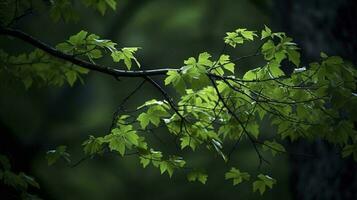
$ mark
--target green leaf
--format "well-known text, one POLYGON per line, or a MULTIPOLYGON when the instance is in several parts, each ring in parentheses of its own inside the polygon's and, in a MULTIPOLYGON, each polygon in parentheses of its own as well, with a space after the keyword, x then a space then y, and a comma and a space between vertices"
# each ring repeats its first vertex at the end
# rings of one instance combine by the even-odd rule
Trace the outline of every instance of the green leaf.
POLYGON ((70 86, 73 86, 77 78, 77 74, 76 71, 70 70, 71 71, 67 71, 65 74, 67 78, 67 80, 70 86))
POLYGON ((266 151, 270 150, 272 153, 274 157, 277 153, 282 153, 286 152, 285 147, 282 145, 278 143, 274 140, 272 141, 265 141, 263 146, 263 150, 266 151))
POLYGON ((137 135, 135 130, 133 130, 133 126, 131 125, 119 125, 119 127, 112 130, 111 134, 108 135, 104 137, 103 142, 109 143, 109 147, 111 151, 115 151, 119 152, 120 155, 124 157, 126 149, 127 148, 131 149, 134 146, 138 146, 139 144, 139 136, 137 135))
POLYGON ((165 101, 159 101, 155 99, 154 99, 147 101, 142 105, 137 108, 138 109, 140 109, 144 107, 159 106, 165 109, 167 109, 170 107, 166 104, 169 104, 165 101))
POLYGON ((195 66, 196 64, 197 63, 195 58, 193 57, 191 57, 184 61, 184 64, 190 66, 195 66))
POLYGON ((264 194, 265 190, 266 190, 266 186, 264 182, 262 181, 255 181, 253 184, 253 191, 256 192, 254 191, 259 191, 261 195, 264 194))
POLYGON ((97 59, 103 57, 102 52, 102 51, 98 49, 93 49, 95 50, 92 50, 88 53, 86 54, 92 59, 97 59))
POLYGON ((64 19, 65 23, 66 22, 72 21, 70 20, 76 21, 78 20, 78 16, 77 12, 73 9, 72 2, 68 0, 64 0, 58 1, 51 1, 50 4, 51 2, 50 16, 54 22, 58 22, 60 19, 64 19))
POLYGON ((225 178, 226 180, 231 179, 233 180, 233 185, 236 185, 240 183, 244 180, 248 181, 250 179, 250 175, 248 173, 244 172, 240 172, 240 170, 233 167, 229 171, 225 173, 225 178))
POLYGON ((134 131, 130 131, 126 133, 125 138, 128 142, 130 144, 134 144, 132 145, 138 146, 139 142, 139 137, 134 131))
POLYGON ((125 143, 124 139, 120 136, 116 135, 117 136, 113 137, 109 140, 109 147, 111 151, 118 151, 122 157, 123 155, 124 157, 125 151, 125 143))
POLYGON ((262 29, 261 38, 262 40, 266 38, 271 36, 272 32, 270 28, 265 25, 265 29, 263 31, 262 29))
POLYGON ((226 35, 228 35, 224 38, 224 42, 229 45, 235 48, 237 44, 243 44, 245 40, 246 41, 253 41, 255 36, 257 36, 254 31, 249 31, 245 29, 236 29, 236 31, 234 32, 227 32, 226 35))
POLYGON ((134 57, 134 53, 140 48, 134 47, 126 47, 128 48, 123 48, 120 52, 119 50, 111 52, 111 57, 112 57, 114 62, 119 62, 122 60, 123 60, 125 65, 126 65, 127 69, 130 70, 132 66, 132 60, 134 60, 137 66, 140 68, 140 64, 136 58, 134 57))
POLYGON ((259 174, 258 176, 258 180, 254 182, 253 183, 253 192, 258 191, 259 191, 261 195, 266 191, 266 187, 272 189, 273 185, 276 184, 276 180, 267 175, 259 174))
POLYGON ((215 151, 220 155, 225 162, 229 161, 228 160, 226 156, 222 150, 223 146, 222 148, 222 144, 221 141, 215 140, 217 139, 212 139, 211 142, 212 146, 213 146, 215 151))
POLYGON ((259 125, 255 122, 250 122, 252 123, 248 123, 246 127, 246 129, 250 135, 251 134, 255 138, 257 139, 259 135, 259 125))
POLYGON ((287 50, 289 61, 290 61, 297 67, 299 67, 300 63, 300 53, 298 51, 294 50, 287 50))
POLYGON ((136 58, 135 58, 133 54, 139 49, 135 47, 136 48, 130 47, 132 48, 124 48, 122 49, 124 57, 124 62, 126 65, 129 71, 131 68, 131 64, 132 66, 131 62, 132 64, 131 60, 134 60, 138 67, 140 68, 140 64, 136 58))
POLYGON ((66 42, 62 43, 61 43, 57 45, 56 46, 57 49, 63 52, 68 53, 72 51, 73 51, 73 50, 75 47, 73 45, 66 42))
POLYGON ((169 107, 166 102, 160 101, 158 101, 155 99, 148 101, 143 105, 138 107, 137 109, 140 109, 144 107, 148 107, 148 109, 146 113, 144 113, 144 112, 139 115, 137 119, 140 123, 141 126, 144 130, 148 125, 150 121, 153 125, 158 126, 160 122, 163 117, 168 117, 169 115, 168 111, 169 107))
POLYGON ((112 9, 112 10, 116 10, 116 0, 82 0, 82 1, 86 6, 95 8, 96 9, 100 12, 101 15, 104 15, 106 12, 108 7, 112 9))
POLYGON ((235 66, 235 64, 230 61, 230 56, 228 55, 222 54, 224 55, 221 55, 218 62, 219 62, 219 64, 223 66, 223 68, 229 71, 234 74, 235 66))
POLYGON ((241 36, 240 38, 236 32, 226 32, 227 36, 224 38, 224 42, 227 44, 228 44, 234 48, 235 48, 237 44, 243 44, 244 42, 244 40, 241 36))
POLYGON ((277 61, 276 63, 276 60, 274 60, 270 62, 268 66, 269 72, 271 76, 271 78, 274 78, 283 76, 286 74, 280 69, 280 65, 277 61))
POLYGON ((185 93, 186 85, 184 80, 182 76, 176 71, 171 70, 167 72, 167 76, 165 80, 165 85, 167 85, 172 84, 172 85, 180 94, 184 94, 185 93))
POLYGON ((68 163, 70 163, 70 154, 66 152, 67 147, 63 145, 59 146, 54 150, 51 150, 47 152, 46 157, 47 161, 50 166, 57 162, 60 158, 62 158, 68 163))
POLYGON ((244 80, 257 80, 258 78, 258 74, 256 69, 254 70, 250 70, 245 73, 243 77, 244 80))
POLYGON ((140 137, 139 135, 138 143, 137 147, 139 151, 147 151, 148 149, 148 144, 146 142, 144 137, 140 137))
POLYGON ((211 55, 209 53, 205 52, 199 54, 198 62, 197 64, 202 66, 209 67, 213 65, 212 61, 208 59, 212 58, 211 57, 211 55))
POLYGON ((116 10, 116 0, 105 0, 108 5, 114 10, 116 10))
POLYGON ((148 125, 150 121, 150 115, 149 115, 146 113, 142 113, 138 116, 137 120, 139 121, 142 128, 145 129, 148 125))
POLYGON ((95 138, 94 136, 90 135, 88 140, 87 138, 87 140, 83 142, 82 146, 84 146, 84 150, 85 154, 90 155, 92 155, 98 153, 102 151, 102 142, 101 138, 95 138))
POLYGON ((73 45, 76 46, 76 45, 80 45, 86 42, 85 41, 85 40, 87 36, 88 32, 87 32, 83 30, 81 31, 75 35, 71 36, 68 41, 73 45))
POLYGON ((167 160, 162 161, 159 163, 161 175, 162 174, 165 172, 167 172, 170 178, 172 177, 174 170, 178 168, 182 168, 185 164, 185 162, 181 157, 175 156, 169 156, 171 157, 167 160))
POLYGON ((238 31, 243 37, 244 38, 248 40, 249 40, 253 41, 255 36, 258 36, 253 32, 255 31, 248 31, 244 29, 237 29, 237 33, 238 31))
POLYGON ((275 45, 273 41, 271 40, 269 40, 263 44, 261 50, 262 54, 263 54, 265 59, 268 60, 270 60, 274 58, 276 49, 275 50, 275 45))
POLYGON ((187 136, 185 136, 181 138, 180 137, 181 143, 181 149, 184 149, 186 147, 191 147, 192 150, 195 150, 198 144, 197 143, 197 142, 193 136, 185 135, 187 136))
POLYGON ((159 167, 160 164, 162 160, 161 161, 162 157, 163 157, 161 152, 159 151, 155 151, 151 149, 149 149, 151 150, 147 153, 140 156, 140 162, 143 166, 145 168, 151 161, 154 167, 159 167))
POLYGON ((197 170, 195 170, 188 173, 187 177, 188 181, 192 182, 197 181, 202 182, 200 183, 205 184, 207 180, 208 176, 207 174, 203 173, 204 172, 197 170))
POLYGON ((102 0, 100 0, 97 4, 97 8, 99 12, 103 15, 105 14, 107 7, 106 3, 102 0))
POLYGON ((162 161, 160 164, 160 173, 163 174, 166 170, 167 172, 168 173, 170 177, 172 177, 174 169, 174 167, 167 161, 162 161))
POLYGON ((119 62, 119 61, 124 59, 124 56, 122 52, 120 51, 115 51, 111 53, 111 57, 112 57, 114 62, 119 62))
POLYGON ((322 52, 320 52, 320 57, 325 59, 329 57, 328 56, 326 53, 322 52))
POLYGON ((143 168, 147 168, 145 167, 148 166, 150 162, 150 159, 148 159, 144 157, 140 157, 140 162, 143 166, 143 168))

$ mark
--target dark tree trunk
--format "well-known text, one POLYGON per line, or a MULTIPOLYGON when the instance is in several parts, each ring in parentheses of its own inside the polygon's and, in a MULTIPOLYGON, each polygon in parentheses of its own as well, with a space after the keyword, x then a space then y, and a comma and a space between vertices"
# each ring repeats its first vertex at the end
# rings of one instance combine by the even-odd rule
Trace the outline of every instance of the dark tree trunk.
MULTIPOLYGON (((276 28, 286 32, 293 37, 303 50, 302 54, 305 59, 303 63, 318 59, 320 51, 324 51, 329 55, 339 55, 352 62, 357 65, 357 2, 354 0, 301 0, 297 1, 289 0, 275 0, 275 13, 274 20, 276 28)), ((293 149, 301 152, 308 152, 317 156, 314 159, 291 157, 291 186, 294 199, 305 200, 353 200, 357 199, 357 165, 351 158, 347 159, 342 159, 335 148, 321 141, 313 143, 299 142, 294 145, 293 149)))

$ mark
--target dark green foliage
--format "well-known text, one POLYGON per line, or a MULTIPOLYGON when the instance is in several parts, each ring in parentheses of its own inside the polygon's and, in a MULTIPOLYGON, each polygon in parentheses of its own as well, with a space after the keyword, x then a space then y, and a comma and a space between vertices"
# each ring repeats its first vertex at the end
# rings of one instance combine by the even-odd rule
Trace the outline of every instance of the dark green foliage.
POLYGON ((22 172, 18 173, 16 173, 12 171, 10 162, 6 156, 0 154, 0 178, 1 182, 8 186, 13 188, 19 192, 19 198, 23 199, 34 200, 39 199, 38 197, 27 192, 29 187, 33 187, 39 189, 40 189, 40 186, 33 177, 29 176, 26 174, 22 172))

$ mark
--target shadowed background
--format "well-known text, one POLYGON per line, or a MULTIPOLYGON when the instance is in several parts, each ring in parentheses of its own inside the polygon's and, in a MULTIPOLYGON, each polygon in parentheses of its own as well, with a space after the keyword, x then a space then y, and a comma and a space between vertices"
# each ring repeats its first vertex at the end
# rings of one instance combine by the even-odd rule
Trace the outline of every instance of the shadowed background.
MULTIPOLYGON (((0 152, 8 155, 16 170, 23 171, 36 177, 42 189, 34 192, 45 199, 85 199, 89 200, 104 199, 241 199, 355 199, 357 186, 356 165, 349 160, 342 160, 335 154, 333 149, 319 142, 313 144, 299 143, 293 146, 291 150, 297 152, 313 153, 317 157, 313 159, 290 157, 286 155, 275 158, 266 155, 272 164, 262 166, 261 171, 270 174, 278 180, 278 184, 262 197, 257 193, 252 193, 252 184, 244 183, 234 187, 230 181, 224 181, 224 174, 227 169, 224 162, 207 154, 187 151, 186 156, 190 162, 207 168, 209 176, 206 185, 187 182, 184 172, 175 172, 171 180, 166 174, 161 176, 158 169, 150 167, 143 169, 136 157, 121 157, 117 155, 107 155, 88 160, 73 168, 68 168, 62 162, 48 168, 45 158, 46 151, 60 145, 67 145, 74 161, 80 160, 84 156, 80 145, 89 135, 100 136, 107 134, 112 120, 113 113, 122 101, 142 80, 124 78, 118 81, 109 76, 91 72, 85 79, 85 85, 77 83, 74 87, 52 88, 34 88, 27 91, 20 85, 0 86, 0 152)), ((137 56, 143 67, 149 68, 170 67, 181 67, 185 59, 206 51, 217 57, 223 47, 223 39, 225 32, 240 28, 247 28, 253 30, 261 30, 265 24, 271 26, 274 31, 286 31, 302 47, 305 63, 317 58, 320 51, 340 55, 355 62, 356 38, 356 4, 351 0, 332 1, 328 0, 293 1, 289 0, 221 0, 174 1, 156 0, 119 0, 117 12, 109 11, 104 17, 92 10, 77 5, 80 16, 79 22, 66 24, 62 22, 55 24, 47 17, 47 13, 34 13, 20 22, 17 27, 52 45, 59 43, 81 30, 85 30, 118 43, 119 47, 133 46, 142 48, 137 56)), ((249 144, 242 143, 234 155, 234 161, 243 171, 258 172, 259 161, 253 148, 249 144)), ((135 108, 151 98, 163 98, 151 85, 148 84, 127 103, 127 108, 135 108)), ((170 151, 174 145, 165 130, 158 130, 150 139, 153 144, 170 151)), ((245 45, 229 52, 234 58, 254 53, 258 47, 259 43, 245 45)), ((14 52, 32 49, 15 40, 11 41, 0 38, 1 45, 14 52)), ((261 62, 255 59, 251 59, 236 65, 240 74, 249 69, 260 66, 261 62)), ((262 124, 262 134, 268 134, 272 130, 262 124)))

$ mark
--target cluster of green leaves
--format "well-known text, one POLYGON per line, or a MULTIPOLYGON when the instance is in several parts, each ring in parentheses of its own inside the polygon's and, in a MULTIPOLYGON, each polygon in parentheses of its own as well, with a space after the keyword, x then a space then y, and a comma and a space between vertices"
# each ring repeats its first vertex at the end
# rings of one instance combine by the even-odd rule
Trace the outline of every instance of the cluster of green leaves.
MULTIPOLYGON (((301 67, 299 48, 295 42, 283 32, 274 33, 266 26, 258 36, 257 32, 241 28, 227 34, 223 41, 234 48, 248 41, 258 40, 263 43, 257 54, 253 54, 266 63, 262 66, 240 74, 235 64, 246 56, 231 59, 232 55, 228 55, 223 52, 215 59, 207 52, 200 53, 197 57, 190 57, 184 61, 184 66, 179 69, 169 70, 164 81, 165 86, 172 86, 179 95, 175 100, 164 91, 164 100, 152 99, 137 108, 136 112, 126 115, 116 116, 115 124, 109 134, 99 137, 90 136, 83 144, 85 154, 91 157, 109 152, 114 152, 121 156, 137 155, 144 168, 150 165, 159 169, 161 174, 166 173, 171 177, 176 169, 188 169, 187 177, 188 181, 198 181, 204 184, 208 179, 208 174, 200 167, 188 167, 189 160, 184 160, 183 156, 172 155, 151 146, 143 132, 151 132, 158 128, 165 128, 175 140, 175 145, 179 146, 180 154, 189 149, 193 151, 200 149, 207 150, 229 164, 231 168, 225 175, 225 179, 233 179, 233 185, 237 185, 244 181, 250 181, 253 175, 236 168, 236 163, 228 162, 236 148, 244 140, 251 143, 254 147, 260 162, 266 161, 260 151, 269 151, 274 155, 288 153, 283 145, 285 140, 294 141, 299 138, 308 139, 323 139, 340 148, 343 157, 352 155, 357 160, 357 135, 353 125, 357 120, 357 96, 354 92, 356 88, 355 81, 357 73, 353 66, 339 57, 322 54, 320 60, 301 67), (271 133, 261 132, 259 125, 263 120, 268 123, 277 130, 271 133), (290 71, 282 70, 287 67, 290 71)), ((39 50, 27 55, 14 57, 2 52, 0 73, 10 73, 24 82, 28 88, 34 79, 60 85, 66 80, 72 85, 80 73, 77 66, 66 66, 66 62, 51 57, 39 50), (69 68, 76 72, 62 71, 69 68), (21 69, 23 65, 31 67, 21 69)), ((139 68, 141 66, 134 55, 138 48, 128 48, 116 49, 114 41, 100 39, 97 35, 82 31, 72 36, 65 42, 57 45, 57 49, 76 58, 86 59, 93 63, 109 53, 114 63, 123 61, 127 69, 131 70, 133 60, 139 68)), ((257 180, 252 182, 253 190, 263 194, 267 188, 272 188, 276 181, 268 175, 257 174, 257 180)), ((69 155, 63 146, 47 153, 47 157, 50 165, 61 157, 69 162, 69 155)))
MULTIPOLYGON (((73 21, 77 21, 79 19, 78 12, 75 10, 74 5, 76 2, 72 0, 57 0, 55 1, 50 1, 51 3, 50 15, 52 19, 56 22, 62 19, 67 22, 73 20, 73 21)), ((116 8, 117 1, 115 0, 81 0, 81 1, 85 6, 90 7, 91 7, 97 10, 103 15, 105 14, 108 8, 115 10, 116 8)))
MULTIPOLYGON (((207 51, 199 54, 197 58, 191 57, 184 61, 184 66, 177 70, 170 70, 164 82, 166 86, 172 86, 181 96, 173 103, 169 103, 170 99, 162 101, 154 99, 147 101, 144 105, 137 108, 138 115, 125 116, 128 124, 124 125, 119 124, 110 135, 102 138, 90 138, 85 144, 85 151, 92 154, 98 151, 97 147, 104 148, 102 144, 109 144, 110 151, 117 151, 123 156, 126 149, 134 150, 144 167, 150 164, 160 169, 161 173, 166 172, 171 176, 174 170, 182 168, 189 162, 180 157, 170 156, 165 157, 163 152, 149 148, 149 144, 145 142, 144 148, 139 148, 138 144, 139 138, 146 139, 137 132, 150 131, 160 126, 165 127, 179 143, 181 150, 188 148, 195 152, 198 148, 206 149, 220 156, 225 161, 231 160, 232 147, 226 144, 239 145, 242 140, 246 140, 256 146, 257 156, 260 161, 264 161, 261 151, 270 151, 273 155, 289 153, 283 145, 284 140, 294 141, 299 138, 310 139, 323 139, 341 148, 342 157, 352 155, 357 161, 356 148, 356 132, 352 124, 356 121, 357 96, 354 92, 355 86, 356 71, 350 64, 339 57, 334 56, 330 57, 322 53, 320 62, 314 62, 306 66, 300 66, 300 53, 296 43, 284 33, 274 33, 266 26, 259 36, 254 32, 243 29, 238 29, 234 32, 229 33, 224 39, 226 43, 233 47, 244 42, 258 39, 263 41, 259 54, 254 54, 267 62, 265 65, 248 71, 240 76, 236 76, 235 63, 231 60, 229 55, 222 53, 215 61, 207 51), (133 134, 129 139, 121 135, 121 142, 115 141, 115 148, 110 146, 112 134, 120 130, 124 130, 133 134), (259 124, 263 119, 276 128, 276 132, 263 134, 260 130, 259 124), (281 69, 287 64, 292 70, 288 73, 281 69)), ((272 188, 276 180, 267 175, 257 174, 257 179, 252 182, 253 190, 262 194, 268 189, 272 188)), ((225 175, 225 179, 233 179, 233 185, 237 185, 244 181, 250 181, 252 175, 247 172, 241 172, 238 168, 232 167, 225 175)), ((185 167, 188 171, 187 177, 189 181, 198 181, 205 184, 209 177, 204 169, 185 167)))
MULTIPOLYGON (((156 151, 152 148, 149 148, 144 136, 140 135, 134 128, 134 126, 130 124, 131 116, 127 115, 121 115, 117 120, 116 127, 112 129, 111 133, 102 137, 98 137, 90 136, 83 144, 85 153, 92 156, 106 152, 117 152, 120 156, 131 155, 136 155, 140 158, 140 162, 143 166, 145 168, 151 163, 153 166, 158 168, 162 174, 166 172, 171 177, 175 169, 182 168, 185 166, 185 162, 180 156, 172 155, 164 156, 162 152, 156 151)), ((143 106, 157 104, 152 101, 147 103, 143 106)), ((160 111, 162 109, 158 107, 156 111, 160 111)), ((155 113, 155 108, 151 110, 155 113)))
POLYGON ((205 73, 207 69, 213 65, 213 63, 210 59, 211 55, 206 52, 199 54, 198 59, 191 57, 184 61, 185 66, 182 68, 182 72, 180 74, 176 71, 172 71, 168 72, 168 76, 165 80, 165 84, 167 85, 169 84, 173 84, 178 91, 182 94, 184 94, 187 87, 190 87, 198 89, 209 82, 208 78, 205 73), (196 81, 199 80, 201 81, 196 81))
MULTIPOLYGON (((276 180, 267 175, 260 174, 256 177, 258 178, 257 180, 253 182, 252 187, 253 185, 253 191, 260 191, 258 192, 262 195, 265 192, 267 187, 271 189, 276 182, 276 180)), ((233 185, 235 185, 239 184, 244 181, 249 181, 250 179, 250 174, 246 172, 241 172, 240 170, 233 167, 225 174, 225 179, 232 179, 233 181, 233 185)))
POLYGON ((39 189, 40 187, 39 185, 33 177, 29 176, 23 172, 17 173, 13 172, 11 168, 11 164, 6 156, 0 154, 0 181, 4 184, 10 187, 19 192, 19 194, 20 194, 18 198, 29 200, 37 200, 41 199, 39 198, 35 195, 29 193, 28 190, 29 187, 33 187, 39 189))
POLYGON ((137 109, 141 109, 147 107, 149 107, 146 112, 142 112, 138 117, 137 119, 140 123, 141 128, 145 129, 149 124, 150 123, 156 126, 157 128, 160 123, 160 118, 167 117, 169 116, 168 110, 171 109, 166 101, 157 101, 156 99, 152 99, 144 104, 144 105, 138 107, 137 109))
POLYGON ((240 183, 245 180, 247 181, 251 178, 250 177, 249 173, 245 172, 240 172, 240 170, 233 167, 229 170, 231 171, 226 172, 225 177, 225 179, 232 179, 233 181, 233 185, 236 185, 240 183))
POLYGON ((5 80, 11 81, 13 79, 22 81, 25 87, 28 88, 32 86, 34 82, 39 86, 49 85, 58 86, 62 86, 66 82, 72 86, 77 79, 83 82, 81 75, 86 74, 90 71, 86 69, 78 66, 77 66, 59 59, 57 59, 38 49, 37 49, 32 52, 27 54, 25 53, 15 56, 11 55, 0 49, 0 76, 5 80))
MULTIPOLYGON (((0 74, 1 78, 10 82, 15 79, 16 80, 21 80, 26 88, 30 87, 35 83, 39 86, 49 85, 56 86, 61 86, 66 82, 72 87, 76 81, 79 80, 83 83, 82 75, 88 74, 89 70, 78 66, 66 61, 51 56, 41 50, 37 49, 27 54, 23 53, 19 55, 10 55, 5 51, 0 49, 0 74)), ((75 58, 80 58, 88 60, 93 63, 97 60, 104 57, 106 53, 109 53, 114 63, 122 61, 129 71, 132 67, 133 60, 139 68, 140 64, 133 54, 139 49, 131 46, 119 49, 115 48, 117 44, 109 40, 103 39, 94 34, 90 34, 85 31, 80 31, 80 32, 72 36, 66 41, 57 45, 56 48, 62 52, 72 56, 75 58)))
POLYGON ((208 175, 201 171, 197 170, 193 171, 190 171, 192 172, 188 173, 187 177, 188 181, 192 182, 193 181, 198 181, 202 183, 203 184, 205 184, 207 180, 208 175))
POLYGON ((226 37, 224 38, 224 42, 229 45, 233 47, 236 47, 236 45, 241 44, 242 44, 246 41, 252 41, 255 39, 253 38, 258 36, 257 35, 254 31, 250 31, 244 28, 240 28, 238 29, 237 29, 233 32, 228 32, 226 33, 226 37))
POLYGON ((298 50, 296 43, 292 42, 294 40, 291 38, 286 36, 286 34, 281 32, 277 33, 272 33, 270 29, 269 28, 265 26, 265 30, 262 31, 261 35, 261 39, 264 39, 269 38, 269 40, 264 43, 261 50, 266 60, 271 62, 272 63, 276 64, 287 58, 290 61, 297 67, 299 67, 300 63, 300 53, 296 50, 298 50), (278 43, 274 42, 275 37, 276 38, 278 39, 278 43))
POLYGON ((199 54, 198 58, 191 57, 184 61, 185 66, 180 69, 180 71, 174 70, 170 71, 166 74, 169 76, 165 79, 165 85, 171 85, 181 94, 185 94, 187 89, 190 88, 197 90, 202 88, 210 83, 209 77, 207 75, 208 70, 214 74, 222 75, 226 72, 234 73, 234 69, 235 65, 234 63, 230 62, 230 58, 228 55, 222 54, 217 61, 212 61, 211 58, 212 57, 208 52, 204 52, 199 54))
POLYGON ((110 53, 111 59, 112 57, 113 62, 118 62, 123 61, 129 71, 132 67, 132 61, 134 61, 139 68, 140 64, 133 54, 139 49, 136 47, 126 47, 119 49, 115 48, 117 44, 111 41, 112 40, 102 39, 97 35, 93 34, 89 34, 88 32, 82 30, 78 33, 74 35, 69 37, 69 39, 65 42, 61 43, 57 45, 57 49, 67 54, 72 55, 76 57, 80 57, 89 59, 94 64, 96 59, 99 59, 104 57, 106 53, 110 53))

